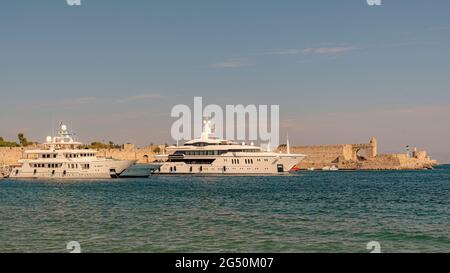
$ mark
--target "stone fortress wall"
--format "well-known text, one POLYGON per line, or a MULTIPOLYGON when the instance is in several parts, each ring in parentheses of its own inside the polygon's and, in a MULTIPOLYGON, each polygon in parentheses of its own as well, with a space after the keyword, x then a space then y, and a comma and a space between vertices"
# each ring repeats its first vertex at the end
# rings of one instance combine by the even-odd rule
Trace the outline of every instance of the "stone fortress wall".
MULTIPOLYGON (((320 169, 327 167, 335 166, 344 170, 406 170, 430 168, 437 165, 437 161, 433 160, 428 156, 426 151, 418 151, 415 147, 411 153, 397 154, 378 154, 378 144, 376 138, 372 138, 368 144, 349 144, 333 145, 311 146, 299 146, 290 148, 291 153, 298 153, 308 155, 298 166, 301 169, 320 169)), ((287 148, 283 147, 279 151, 285 152, 287 148)))
POLYGON ((0 147, 0 166, 5 165, 13 165, 17 164, 17 161, 22 158, 23 152, 26 149, 22 148, 16 147, 9 148, 11 147, 0 147))
MULTIPOLYGON (((327 167, 335 166, 344 170, 402 170, 430 168, 438 164, 437 161, 433 160, 428 156, 426 151, 413 150, 410 155, 404 154, 378 154, 378 144, 376 139, 372 138, 369 144, 349 144, 331 145, 303 146, 291 147, 291 153, 300 153, 308 156, 297 166, 301 169, 320 169, 327 167)), ((165 148, 165 145, 151 146, 137 148, 132 144, 124 144, 121 149, 102 149, 98 150, 98 156, 105 157, 109 157, 124 160, 135 160, 139 163, 145 164, 155 161, 155 155, 154 151, 155 147, 159 147, 162 154, 165 148)), ((0 165, 15 165, 20 158, 22 158, 24 148, 10 148, 0 147, 0 165)), ((286 152, 286 147, 278 149, 282 152, 286 152)), ((32 149, 37 147, 26 148, 32 149)))
MULTIPOLYGON (((139 163, 143 164, 148 163, 155 161, 155 157, 154 148, 159 147, 161 152, 164 152, 165 145, 149 146, 141 148, 137 148, 132 144, 124 144, 121 149, 98 149, 96 154, 100 157, 108 157, 123 160, 135 160, 139 163)), ((0 147, 0 165, 16 165, 19 159, 23 158, 23 154, 26 149, 36 149, 37 146, 24 148, 20 147, 15 147, 11 148, 7 147, 0 147)))

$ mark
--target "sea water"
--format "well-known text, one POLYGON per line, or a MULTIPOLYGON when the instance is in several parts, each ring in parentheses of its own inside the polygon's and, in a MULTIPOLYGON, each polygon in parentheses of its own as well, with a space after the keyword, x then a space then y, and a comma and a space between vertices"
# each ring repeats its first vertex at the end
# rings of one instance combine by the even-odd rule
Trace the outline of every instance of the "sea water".
POLYGON ((148 178, 136 178, 86 181, 0 180, 0 252, 68 252, 65 245, 73 240, 80 244, 82 252, 367 252, 367 243, 374 240, 380 244, 382 252, 450 252, 450 166, 444 166, 430 171, 388 171, 366 172, 357 171, 321 172, 311 172, 303 171, 293 175, 267 176, 172 176, 153 175, 148 178))

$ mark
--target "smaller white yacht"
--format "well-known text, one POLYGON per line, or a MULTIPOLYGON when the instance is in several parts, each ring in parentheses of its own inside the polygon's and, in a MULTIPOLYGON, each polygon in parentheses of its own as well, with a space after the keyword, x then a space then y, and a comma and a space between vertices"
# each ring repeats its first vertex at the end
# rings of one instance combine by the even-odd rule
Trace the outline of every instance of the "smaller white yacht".
POLYGON ((90 149, 81 149, 82 143, 75 140, 73 134, 69 133, 66 125, 61 124, 58 135, 54 137, 48 136, 43 148, 35 150, 25 150, 23 159, 19 160, 19 165, 13 168, 9 174, 9 178, 28 178, 81 179, 97 179, 116 178, 128 168, 136 162, 134 161, 122 160, 118 160, 110 158, 102 158, 97 156, 97 151, 90 149))

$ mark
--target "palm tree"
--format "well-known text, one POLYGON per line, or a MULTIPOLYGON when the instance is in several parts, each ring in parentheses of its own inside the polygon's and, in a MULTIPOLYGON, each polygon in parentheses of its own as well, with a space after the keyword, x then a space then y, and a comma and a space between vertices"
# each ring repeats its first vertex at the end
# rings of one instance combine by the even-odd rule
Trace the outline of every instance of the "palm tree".
POLYGON ((23 133, 19 133, 18 136, 18 138, 20 145, 24 147, 29 145, 30 144, 27 139, 24 135, 23 133))

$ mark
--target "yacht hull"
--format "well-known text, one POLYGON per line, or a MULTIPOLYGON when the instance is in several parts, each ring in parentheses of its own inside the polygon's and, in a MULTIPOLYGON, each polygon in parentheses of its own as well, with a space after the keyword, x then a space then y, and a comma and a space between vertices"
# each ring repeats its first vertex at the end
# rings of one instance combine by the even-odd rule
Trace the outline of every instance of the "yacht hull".
POLYGON ((12 170, 8 178, 19 179, 106 179, 117 178, 127 169, 136 162, 135 161, 115 160, 109 160, 107 161, 90 162, 90 168, 86 170, 69 168, 65 164, 60 168, 32 168, 29 163, 24 162, 21 167, 17 167, 12 170))
POLYGON ((160 168, 158 174, 214 174, 233 175, 237 174, 242 175, 249 174, 247 175, 264 174, 276 174, 288 172, 301 161, 305 157, 302 155, 287 155, 285 156, 281 156, 274 158, 253 158, 249 157, 243 158, 237 158, 241 164, 230 164, 234 158, 220 158, 216 160, 211 164, 187 164, 184 162, 165 162, 160 168), (251 161, 247 159, 253 159, 251 161))

